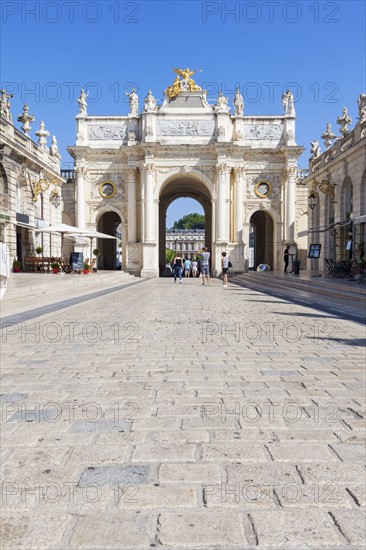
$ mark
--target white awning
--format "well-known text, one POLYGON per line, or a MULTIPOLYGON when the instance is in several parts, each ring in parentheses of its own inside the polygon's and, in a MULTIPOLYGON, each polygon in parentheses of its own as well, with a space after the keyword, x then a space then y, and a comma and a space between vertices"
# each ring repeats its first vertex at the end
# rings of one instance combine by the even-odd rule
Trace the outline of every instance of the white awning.
POLYGON ((26 228, 36 230, 38 229, 33 225, 32 225, 17 221, 16 221, 13 223, 17 226, 26 228))

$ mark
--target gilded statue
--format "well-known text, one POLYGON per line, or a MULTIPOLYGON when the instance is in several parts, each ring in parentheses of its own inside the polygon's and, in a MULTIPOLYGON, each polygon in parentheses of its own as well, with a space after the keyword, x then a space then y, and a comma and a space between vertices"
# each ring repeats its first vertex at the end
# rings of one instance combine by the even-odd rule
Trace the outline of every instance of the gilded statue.
POLYGON ((198 86, 191 77, 197 70, 190 70, 189 68, 183 69, 173 68, 174 71, 177 75, 172 85, 166 89, 169 99, 175 98, 183 91, 198 91, 202 88, 198 86))

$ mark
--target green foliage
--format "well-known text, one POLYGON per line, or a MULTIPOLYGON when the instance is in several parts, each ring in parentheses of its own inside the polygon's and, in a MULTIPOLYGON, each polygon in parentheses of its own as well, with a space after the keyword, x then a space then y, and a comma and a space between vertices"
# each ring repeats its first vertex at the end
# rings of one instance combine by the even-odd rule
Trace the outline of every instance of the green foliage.
POLYGON ((93 250, 93 253, 97 258, 101 253, 100 249, 96 248, 93 250))
POLYGON ((173 229, 205 229, 205 216, 197 213, 192 213, 185 216, 179 220, 174 223, 173 229))
POLYGON ((166 249, 166 263, 171 263, 175 256, 175 251, 168 249, 166 249))
POLYGON ((36 248, 36 253, 39 254, 43 253, 43 248, 44 247, 40 246, 36 248))
POLYGON ((52 263, 51 264, 51 268, 53 269, 57 269, 59 270, 60 268, 60 264, 58 262, 54 262, 52 263))

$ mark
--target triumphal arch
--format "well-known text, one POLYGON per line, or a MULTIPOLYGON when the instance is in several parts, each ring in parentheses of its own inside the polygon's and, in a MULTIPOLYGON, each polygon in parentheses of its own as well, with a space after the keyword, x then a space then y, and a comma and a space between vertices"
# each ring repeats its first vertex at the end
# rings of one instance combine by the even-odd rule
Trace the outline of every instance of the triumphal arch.
MULTIPOLYGON (((115 235, 116 227, 122 228, 122 269, 146 277, 157 277, 165 265, 165 220, 168 206, 178 197, 191 197, 200 202, 204 209, 206 222, 205 241, 211 253, 213 274, 219 274, 221 251, 229 252, 234 271, 241 272, 248 270, 250 232, 254 229, 255 241, 254 248, 255 264, 266 263, 273 269, 282 267, 282 251, 285 243, 295 244, 298 232, 297 177, 297 160, 304 148, 296 146, 294 97, 289 89, 282 96, 283 114, 276 116, 245 116, 243 98, 238 88, 231 108, 226 97, 220 92, 214 104, 209 104, 206 91, 201 89, 192 78, 194 71, 175 69, 175 81, 165 90, 163 102, 159 105, 150 89, 140 110, 138 97, 134 88, 128 95, 130 110, 127 116, 88 116, 87 111, 87 94, 82 90, 78 100, 80 113, 76 116, 77 126, 76 145, 68 148, 75 161, 76 183, 75 195, 76 201, 75 221, 79 227, 92 228, 115 235)), ((101 242, 102 255, 101 266, 113 269, 115 246, 114 240, 101 242)))

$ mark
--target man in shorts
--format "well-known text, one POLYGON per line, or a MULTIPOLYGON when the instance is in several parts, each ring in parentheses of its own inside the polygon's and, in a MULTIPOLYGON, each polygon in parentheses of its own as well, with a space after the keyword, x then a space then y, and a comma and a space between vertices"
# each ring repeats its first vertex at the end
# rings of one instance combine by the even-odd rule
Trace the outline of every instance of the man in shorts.
POLYGON ((186 278, 190 277, 191 263, 191 261, 187 258, 185 258, 184 265, 184 273, 186 278))
POLYGON ((202 285, 206 284, 205 283, 205 277, 207 281, 207 285, 210 285, 210 275, 209 264, 210 254, 208 251, 207 246, 202 249, 200 264, 202 276, 202 285))

